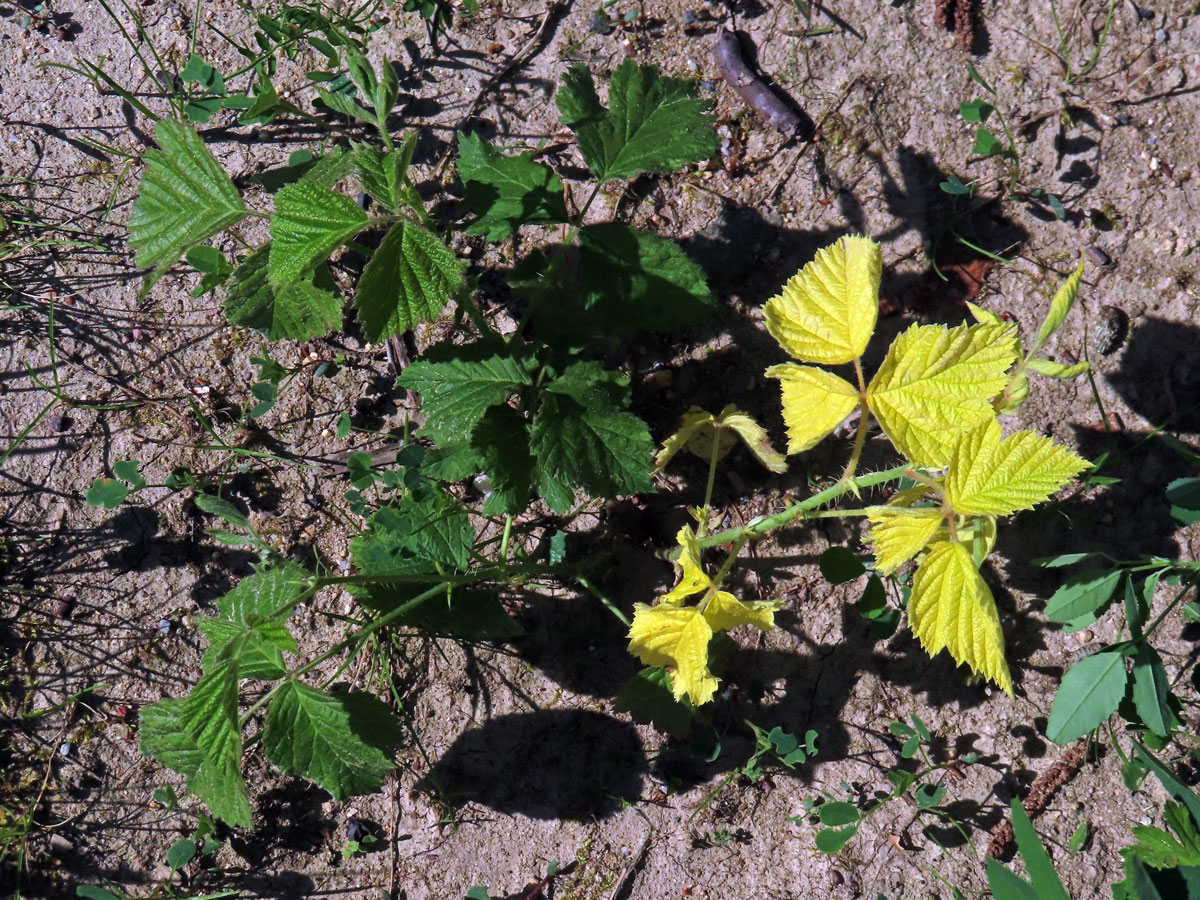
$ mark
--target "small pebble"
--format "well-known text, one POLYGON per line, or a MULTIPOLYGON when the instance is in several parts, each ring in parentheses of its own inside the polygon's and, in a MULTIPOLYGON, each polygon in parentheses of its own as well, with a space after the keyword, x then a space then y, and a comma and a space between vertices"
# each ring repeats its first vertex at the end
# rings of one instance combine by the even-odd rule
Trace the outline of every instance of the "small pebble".
POLYGON ((70 756, 73 750, 73 744, 69 742, 63 742, 58 749, 58 755, 65 757, 70 756))
POLYGON ((1094 636, 1093 632, 1089 629, 1086 629, 1077 633, 1076 636, 1077 641, 1081 644, 1086 644, 1091 642, 1094 636))
POLYGON ((1128 333, 1129 322, 1127 314, 1122 310, 1114 306, 1106 305, 1101 308, 1100 314, 1092 330, 1092 349, 1098 354, 1105 356, 1113 354, 1123 345, 1128 333))
POLYGON ((1091 262, 1098 266, 1107 266, 1112 263, 1112 259, 1106 252, 1099 248, 1094 246, 1089 246, 1085 251, 1088 258, 1091 262))
POLYGON ((172 630, 172 623, 166 619, 160 619, 158 623, 158 633, 165 636, 170 634, 172 630))
POLYGON ((1121 113, 1116 117, 1118 124, 1122 126, 1128 126, 1131 122, 1131 117, 1127 114, 1121 113))
POLYGON ((1155 33, 1156 40, 1161 43, 1166 43, 1169 39, 1169 34, 1167 30, 1159 28, 1155 33))

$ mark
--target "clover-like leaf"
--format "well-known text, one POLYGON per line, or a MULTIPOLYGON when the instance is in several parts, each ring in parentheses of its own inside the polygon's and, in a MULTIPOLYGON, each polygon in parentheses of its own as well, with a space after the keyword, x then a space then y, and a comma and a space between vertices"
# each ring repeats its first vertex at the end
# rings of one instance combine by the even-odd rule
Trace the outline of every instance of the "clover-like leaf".
POLYGON ((1012 689, 1011 676, 1005 659, 1003 634, 993 596, 974 565, 970 552, 962 543, 936 543, 918 566, 908 607, 910 627, 931 657, 946 648, 958 663, 969 665, 973 671, 993 681, 1011 695, 1012 689))
POLYGON ((884 506, 868 508, 867 513, 871 525, 866 539, 873 545, 876 559, 876 568, 882 575, 889 575, 924 549, 944 523, 942 511, 937 507, 913 508, 884 506))
POLYGON ((1015 330, 1011 325, 965 325, 952 328, 941 326, 913 326, 896 338, 868 388, 868 402, 887 436, 904 455, 918 465, 943 466, 948 462, 958 434, 994 414, 990 402, 1006 385, 1005 373, 1017 358, 1015 330))
POLYGON ((1030 431, 1023 431, 1002 439, 1000 426, 994 418, 989 417, 959 436, 951 456, 950 465, 945 481, 945 498, 957 513, 972 515, 1007 515, 1023 509, 1029 509, 1048 498, 1072 477, 1088 467, 1089 463, 1067 448, 1057 445, 1049 438, 1030 431))
POLYGON ((878 244, 866 237, 846 236, 833 245, 819 250, 813 260, 787 282, 781 294, 768 301, 765 312, 767 330, 791 356, 802 361, 831 365, 848 363, 862 355, 875 328, 878 312, 878 296, 882 266, 882 254, 878 244))
POLYGON ((788 435, 788 454, 794 454, 810 449, 836 428, 859 404, 859 391, 844 379, 818 368, 788 363, 769 367, 765 374, 780 381, 782 394, 782 409, 788 435))
POLYGON ((677 701, 686 695, 696 706, 711 701, 719 681, 708 670, 708 644, 714 632, 699 607, 678 607, 661 604, 654 607, 636 603, 634 618, 629 631, 629 651, 647 665, 673 667, 673 695, 677 701))

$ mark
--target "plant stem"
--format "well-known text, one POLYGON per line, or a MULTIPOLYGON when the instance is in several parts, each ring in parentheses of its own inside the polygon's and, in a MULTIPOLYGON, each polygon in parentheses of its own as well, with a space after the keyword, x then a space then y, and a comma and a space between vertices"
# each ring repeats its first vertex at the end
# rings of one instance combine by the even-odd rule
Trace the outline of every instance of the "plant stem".
POLYGON ((699 541, 699 547, 706 548, 739 540, 744 536, 748 539, 754 539, 799 519, 805 518, 805 514, 848 493, 894 481, 913 474, 910 464, 905 464, 885 470, 842 481, 801 501, 794 503, 779 513, 757 518, 743 526, 718 532, 699 541))
POLYGON ((631 621, 627 615, 621 610, 603 593, 592 584, 590 580, 582 576, 576 576, 578 583, 591 593, 619 620, 627 627, 631 626, 631 621))

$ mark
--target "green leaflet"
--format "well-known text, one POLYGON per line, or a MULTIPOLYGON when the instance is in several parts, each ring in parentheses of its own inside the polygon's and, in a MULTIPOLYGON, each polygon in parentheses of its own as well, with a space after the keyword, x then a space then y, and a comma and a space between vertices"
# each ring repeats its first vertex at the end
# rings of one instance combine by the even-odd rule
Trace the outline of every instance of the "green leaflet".
POLYGON ((186 250, 241 220, 248 213, 236 188, 191 127, 172 120, 164 119, 157 124, 155 137, 160 149, 146 152, 147 166, 132 207, 129 223, 129 242, 136 252, 136 265, 154 268, 143 283, 139 296, 144 296, 186 250))
MULTIPOLYGON (((203 670, 209 671, 218 663, 227 644, 262 619, 270 619, 272 615, 298 597, 308 588, 309 576, 299 566, 288 564, 282 567, 260 571, 241 580, 236 587, 218 600, 218 618, 198 617, 197 625, 210 643, 202 661, 203 670)), ((247 678, 276 679, 284 676, 282 650, 294 651, 296 645, 282 622, 277 622, 280 630, 271 635, 259 632, 247 635, 238 676, 247 678)), ((284 618, 291 615, 291 609, 285 609, 284 618)))
POLYGON ((342 322, 342 303, 336 292, 336 287, 325 266, 318 265, 311 278, 295 282, 281 289, 274 288, 268 278, 268 263, 271 246, 269 242, 249 255, 234 272, 224 303, 225 313, 231 323, 263 332, 271 339, 303 340, 338 330, 342 322))
POLYGON ((268 274, 271 285, 278 290, 288 287, 304 279, 308 272, 325 260, 340 246, 364 228, 368 222, 367 214, 350 198, 310 181, 303 180, 280 189, 276 195, 276 207, 270 221, 271 248, 269 254, 268 274))
POLYGON ((458 170, 466 190, 464 210, 475 217, 466 228, 468 234, 483 234, 491 241, 500 241, 524 224, 546 224, 566 222, 568 218, 563 196, 564 187, 560 178, 549 168, 534 161, 531 151, 514 155, 505 155, 485 142, 478 134, 460 132, 458 138, 459 153, 458 170))
POLYGON ((602 181, 612 178, 634 178, 645 173, 673 171, 687 164, 710 158, 718 149, 711 116, 704 113, 709 104, 696 96, 692 82, 661 76, 655 66, 639 66, 627 58, 613 73, 609 87, 609 106, 606 110, 599 100, 589 69, 578 63, 565 74, 557 99, 562 121, 575 132, 581 152, 590 169, 602 181))
POLYGON ((462 282, 462 270, 454 255, 437 236, 420 226, 403 220, 393 226, 373 255, 358 283, 355 301, 359 319, 369 340, 376 341, 409 330, 419 323, 434 319, 452 298, 462 282))
MULTIPOLYGON (((1040 328, 1034 346, 1028 351, 1030 356, 1044 345, 1065 319, 1076 299, 1082 279, 1085 258, 1081 253, 1078 265, 1063 285, 1061 285, 1052 301, 1046 318, 1040 328)), ((1061 374, 1053 377, 1069 377, 1061 374)))
POLYGON ((532 377, 523 361, 509 356, 492 356, 481 359, 455 359, 442 362, 419 361, 407 367, 400 375, 397 383, 420 393, 426 420, 422 430, 442 445, 467 436, 489 408, 507 402, 511 394, 532 383, 532 377))
POLYGON ((535 305, 535 323, 547 335, 583 345, 601 335, 622 335, 641 330, 666 330, 706 320, 717 308, 701 268, 683 253, 676 243, 616 222, 583 227, 579 232, 579 248, 563 251, 574 259, 563 265, 561 253, 544 273, 517 283, 535 305))
POLYGON ((339 800, 355 795, 372 793, 380 789, 383 777, 395 768, 391 751, 401 743, 401 728, 389 707, 374 697, 363 693, 326 693, 298 682, 290 681, 282 685, 269 706, 263 736, 263 745, 267 758, 283 772, 303 776, 317 783, 339 800))
POLYGON ((1028 816, 1018 800, 1013 799, 1011 803, 1012 825, 1019 852, 1025 864, 1030 880, 1026 882, 994 858, 988 858, 987 869, 988 883, 996 900, 1071 900, 1065 889, 1028 816))
POLYGON ((614 701, 614 710, 627 713, 639 724, 651 724, 657 729, 675 736, 684 736, 688 731, 697 712, 686 695, 680 702, 674 699, 672 680, 669 672, 663 667, 648 667, 635 674, 621 689, 614 701))
POLYGON ((1100 726, 1117 708, 1124 696, 1128 678, 1124 657, 1120 652, 1104 651, 1080 660, 1065 675, 1053 702, 1046 733, 1048 738, 1057 744, 1063 745, 1071 742, 1100 726))

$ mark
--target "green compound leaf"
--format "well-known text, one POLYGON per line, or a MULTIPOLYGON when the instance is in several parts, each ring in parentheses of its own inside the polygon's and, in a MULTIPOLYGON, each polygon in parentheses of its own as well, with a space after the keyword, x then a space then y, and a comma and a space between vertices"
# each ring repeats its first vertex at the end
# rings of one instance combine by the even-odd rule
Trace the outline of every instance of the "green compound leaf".
POLYGON ((397 506, 383 506, 372 515, 369 530, 354 540, 359 553, 368 553, 381 560, 386 557, 414 557, 458 569, 465 569, 470 561, 475 535, 467 510, 455 500, 438 490, 418 499, 410 495, 397 506), (374 549, 368 549, 368 544, 375 544, 374 549))
POLYGON ((393 226, 375 252, 359 280, 355 302, 359 319, 369 340, 378 341, 413 328, 416 324, 434 319, 452 298, 462 282, 462 270, 452 251, 434 234, 416 224, 404 221, 393 226))
POLYGON ((601 105, 588 67, 577 63, 564 77, 557 99, 562 121, 575 132, 584 160, 601 181, 613 178, 634 178, 645 173, 663 173, 710 158, 718 149, 711 116, 706 114, 708 103, 698 98, 691 82, 660 76, 656 66, 639 66, 628 58, 614 71, 609 88, 609 109, 601 105))
MULTIPOLYGON (((201 664, 204 671, 210 671, 218 664, 228 643, 252 628, 256 619, 271 619, 273 614, 298 597, 308 588, 308 574, 298 565, 288 564, 281 567, 257 572, 241 580, 236 587, 218 600, 218 618, 197 617, 198 628, 210 642, 201 664)), ((281 633, 275 641, 258 632, 248 635, 241 654, 240 677, 271 680, 283 677, 285 670, 283 665, 282 650, 296 651, 296 644, 281 621, 281 633)), ((285 609, 284 617, 290 616, 291 610, 285 609)))
POLYGON ((530 435, 527 423, 519 412, 505 405, 489 407, 472 432, 472 449, 483 459, 483 469, 490 479, 492 489, 484 505, 484 515, 517 514, 524 510, 528 504, 534 480, 536 460, 530 451, 530 435))
POLYGON ((242 219, 247 213, 237 189, 191 127, 171 120, 163 119, 157 125, 155 137, 161 149, 148 151, 146 157, 148 164, 131 211, 129 223, 129 243, 136 250, 135 264, 155 269, 145 279, 138 296, 144 296, 162 276, 187 250, 242 219))
POLYGON ((509 156, 490 146, 477 134, 460 132, 458 138, 459 154, 458 171, 466 189, 464 210, 475 217, 466 229, 468 234, 484 234, 489 241, 500 241, 524 224, 549 224, 566 222, 568 217, 564 201, 562 181, 551 169, 534 161, 532 151, 509 156))
POLYGON ((426 418, 423 430, 442 446, 468 435, 490 407, 506 403, 511 394, 532 383, 532 377, 522 360, 507 356, 493 356, 479 360, 459 359, 433 363, 424 361, 414 363, 405 369, 398 379, 399 384, 419 393, 426 418))
POLYGON ((279 290, 304 280, 309 271, 329 258, 332 252, 364 228, 369 220, 366 214, 351 198, 309 181, 302 181, 282 187, 276 195, 276 206, 270 220, 271 247, 269 253, 268 275, 271 285, 279 290))
POLYGON ((272 244, 268 243, 254 251, 235 271, 224 304, 225 313, 231 323, 263 332, 271 340, 303 340, 339 330, 342 323, 342 303, 336 292, 336 287, 326 267, 319 265, 310 279, 298 281, 277 291, 268 279, 268 260, 272 244))
POLYGON ((1103 651, 1088 657, 1075 664, 1065 675, 1052 705, 1047 728, 1047 738, 1060 745, 1069 743, 1100 726, 1117 708, 1125 694, 1128 677, 1123 654, 1113 651, 1103 651))
POLYGON ((374 697, 364 693, 330 694, 290 680, 282 686, 269 706, 263 737, 263 745, 267 758, 283 772, 303 776, 315 782, 339 800, 356 795, 372 793, 380 789, 384 777, 395 768, 391 751, 401 743, 401 727, 389 707, 374 697))

